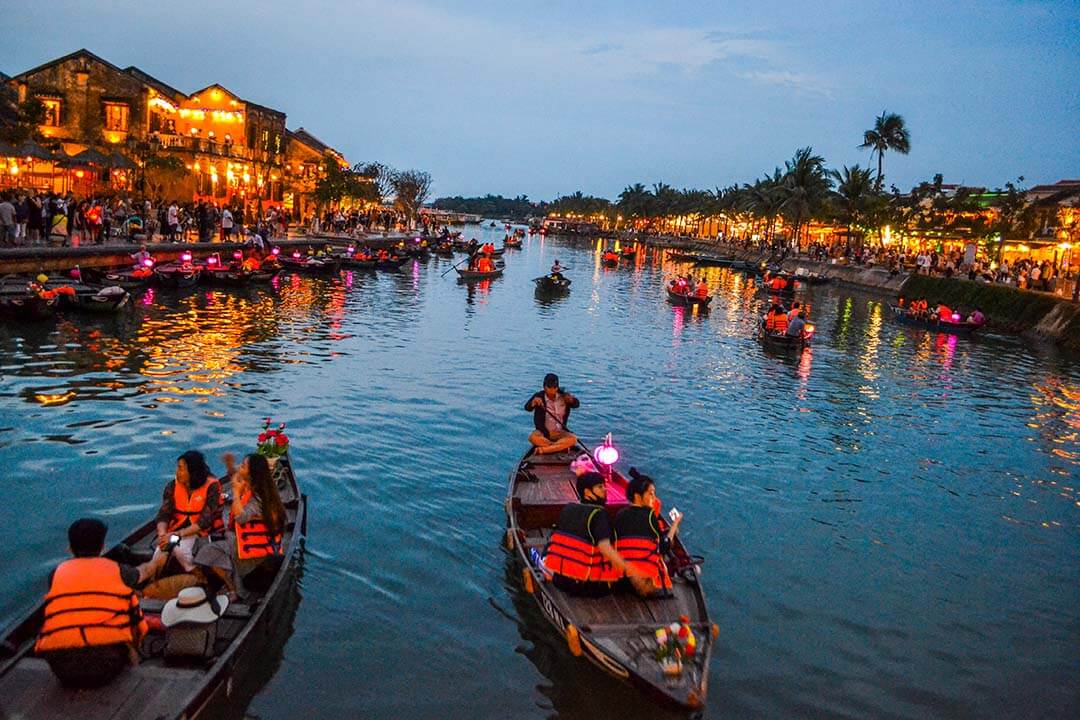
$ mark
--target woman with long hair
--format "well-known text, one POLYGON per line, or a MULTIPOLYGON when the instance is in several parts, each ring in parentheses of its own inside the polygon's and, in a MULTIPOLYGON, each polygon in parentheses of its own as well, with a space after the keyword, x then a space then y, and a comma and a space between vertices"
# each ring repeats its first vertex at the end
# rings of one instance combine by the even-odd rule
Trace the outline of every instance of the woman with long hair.
POLYGON ((235 464, 235 457, 228 452, 223 458, 232 481, 229 529, 224 540, 214 542, 200 549, 194 563, 213 572, 227 587, 231 600, 235 600, 242 591, 244 579, 268 560, 282 555, 281 543, 286 516, 267 458, 256 454, 247 455, 238 468, 235 464))

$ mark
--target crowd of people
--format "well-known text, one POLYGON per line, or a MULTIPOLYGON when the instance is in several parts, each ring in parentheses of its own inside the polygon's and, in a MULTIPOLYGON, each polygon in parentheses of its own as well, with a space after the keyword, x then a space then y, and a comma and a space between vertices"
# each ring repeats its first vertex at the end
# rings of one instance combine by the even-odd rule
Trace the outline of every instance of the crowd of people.
POLYGON ((71 192, 65 195, 29 190, 10 190, 0 194, 0 244, 7 246, 29 246, 52 243, 55 237, 65 246, 96 245, 118 242, 148 242, 227 241, 243 234, 258 234, 266 238, 286 235, 290 218, 284 209, 270 207, 263 213, 253 213, 240 203, 157 201, 135 197, 115 196, 78 199, 71 192))

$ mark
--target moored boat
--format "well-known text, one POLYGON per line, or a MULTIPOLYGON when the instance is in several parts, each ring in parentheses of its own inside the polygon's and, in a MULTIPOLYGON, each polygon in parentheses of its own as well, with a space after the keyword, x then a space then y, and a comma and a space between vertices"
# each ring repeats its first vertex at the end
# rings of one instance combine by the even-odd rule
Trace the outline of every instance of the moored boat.
POLYGON ((0 293, 0 319, 12 321, 33 321, 42 320, 52 317, 58 307, 59 299, 55 295, 48 297, 32 291, 25 290, 21 292, 6 292, 0 293))
POLYGON ((393 256, 385 259, 380 259, 376 261, 376 267, 378 270, 391 272, 398 271, 401 267, 408 259, 407 257, 397 257, 393 256))
POLYGON ((130 293, 121 287, 117 286, 90 288, 84 286, 81 292, 78 287, 76 294, 70 297, 69 304, 74 309, 92 313, 105 314, 115 313, 127 306, 130 299, 130 293))
POLYGON ((916 327, 959 335, 970 335, 981 328, 982 324, 969 322, 961 320, 955 322, 942 320, 935 314, 931 314, 925 317, 912 316, 905 308, 889 304, 889 307, 893 314, 894 319, 898 322, 916 327))
MULTIPOLYGON (((672 581, 671 598, 643 599, 629 591, 592 598, 570 596, 547 580, 547 570, 538 566, 534 556, 543 554, 564 505, 579 501, 574 490, 576 477, 569 464, 586 449, 580 446, 569 453, 535 455, 529 449, 510 476, 505 509, 507 516, 506 544, 521 570, 524 587, 553 628, 565 639, 572 655, 583 657, 608 674, 634 686, 659 703, 685 711, 701 711, 706 699, 708 669, 717 629, 710 620, 699 578, 699 567, 689 555, 678 534, 672 542, 673 556, 666 560, 672 581), (686 654, 677 669, 665 667, 657 658, 658 644, 657 631, 684 622, 697 640, 694 654, 686 654)), ((612 517, 626 505, 625 493, 626 479, 613 468, 608 474, 608 494, 605 509, 612 517)))
POLYGON ((201 273, 200 267, 189 264, 167 263, 154 267, 153 272, 157 283, 166 288, 189 288, 195 286, 199 281, 201 273))
POLYGON ((757 336, 758 340, 767 348, 775 350, 788 351, 800 351, 809 346, 813 334, 805 332, 798 336, 791 336, 784 333, 780 333, 759 329, 757 336))
POLYGON ((764 295, 771 297, 782 297, 789 298, 794 296, 796 291, 795 282, 789 282, 784 288, 780 289, 774 288, 767 284, 763 284, 759 286, 759 291, 764 295))
MULTIPOLYGON (((265 663, 266 638, 276 631, 290 605, 295 609, 296 568, 301 559, 306 528, 306 497, 301 494, 287 455, 278 460, 273 472, 286 513, 281 556, 245 580, 246 600, 231 602, 215 624, 216 637, 204 660, 180 664, 165 659, 165 632, 160 622, 164 601, 143 598, 140 604, 151 628, 141 642, 139 662, 100 688, 73 690, 62 688, 45 660, 34 655, 33 648, 42 620, 43 604, 39 604, 3 633, 0 649, 0 696, 5 717, 149 720, 160 718, 193 718, 219 715, 246 674, 255 675, 265 663)), ((156 524, 152 518, 120 541, 107 555, 128 562, 143 562, 151 557, 156 539, 156 524)), ((223 489, 228 488, 228 478, 222 481, 223 489)))
POLYGON ((297 257, 294 253, 293 257, 279 257, 279 261, 285 270, 308 275, 336 275, 342 266, 338 260, 330 257, 297 257))

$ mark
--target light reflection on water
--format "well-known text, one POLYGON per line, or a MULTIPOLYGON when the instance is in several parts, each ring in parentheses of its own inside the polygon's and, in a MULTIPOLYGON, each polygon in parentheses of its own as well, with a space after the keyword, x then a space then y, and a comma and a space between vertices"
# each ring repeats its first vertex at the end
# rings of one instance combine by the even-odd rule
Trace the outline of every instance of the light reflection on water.
POLYGON ((574 662, 527 608, 498 549, 504 484, 530 426, 519 406, 550 369, 584 401, 573 425, 590 440, 613 430, 624 457, 659 479, 663 498, 687 512, 685 533, 693 550, 708 555, 704 587, 723 630, 710 681, 711 716, 1012 716, 1036 697, 1048 716, 1061 716, 1080 681, 1074 651, 1080 638, 1077 468, 1080 463, 1080 371, 1074 361, 999 339, 968 340, 894 325, 880 298, 835 288, 813 288, 806 297, 817 332, 813 348, 799 356, 766 352, 751 338, 765 301, 744 275, 720 268, 692 269, 640 245, 635 260, 614 271, 600 266, 601 243, 535 237, 506 255, 506 275, 494 281, 462 286, 446 259, 407 263, 398 274, 346 272, 336 281, 283 276, 271 287, 247 292, 148 292, 120 318, 65 319, 38 326, 0 327, 0 522, 0 544, 10 549, 0 581, 0 616, 9 617, 37 595, 37 582, 63 554, 62 530, 80 512, 106 516, 116 534, 151 513, 176 454, 197 445, 214 460, 253 437, 264 414, 289 422, 301 484, 312 499, 311 535, 295 638, 286 649, 284 668, 253 702, 255 714, 387 717, 656 717, 640 697, 574 662), (672 307, 663 299, 665 279, 691 271, 718 291, 710 313, 672 307), (574 283, 568 295, 550 298, 536 294, 532 282, 558 256, 574 283), (43 496, 55 512, 36 512, 43 496))

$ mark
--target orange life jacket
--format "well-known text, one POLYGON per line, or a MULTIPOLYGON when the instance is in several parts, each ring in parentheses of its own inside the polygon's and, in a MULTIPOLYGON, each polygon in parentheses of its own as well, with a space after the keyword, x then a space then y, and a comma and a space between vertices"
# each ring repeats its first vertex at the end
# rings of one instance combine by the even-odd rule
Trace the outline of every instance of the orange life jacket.
POLYGON ((620 512, 615 521, 616 549, 628 565, 650 578, 657 587, 671 589, 671 582, 666 565, 659 552, 660 531, 651 508, 630 506, 620 512))
POLYGON ((773 278, 770 284, 773 290, 781 290, 785 288, 787 283, 782 277, 776 276, 778 277, 773 278))
POLYGON ((705 283, 702 283, 697 286, 695 293, 696 297, 700 299, 704 299, 708 297, 709 292, 708 287, 705 283))
POLYGON ((253 257, 249 257, 243 261, 242 266, 244 270, 249 271, 258 271, 261 267, 261 263, 257 258, 253 257))
MULTIPOLYGON (((259 558, 271 555, 281 555, 283 551, 281 545, 282 535, 279 533, 271 535, 262 518, 256 517, 245 523, 235 523, 235 528, 238 558, 243 559, 259 558)), ((241 506, 246 506, 253 496, 250 490, 240 497, 241 506)))
POLYGON ((778 312, 773 315, 773 331, 779 333, 786 333, 788 326, 788 319, 786 314, 778 312))
POLYGON ((940 320, 946 322, 952 322, 952 310, 945 305, 941 305, 938 309, 938 315, 940 320))
POLYGON ((119 566, 116 562, 100 557, 90 558, 76 558, 63 562, 55 571, 49 591, 45 599, 44 618, 35 647, 36 653, 76 648, 122 644, 136 645, 149 628, 141 613, 137 596, 122 580, 119 566))
POLYGON ((209 488, 213 485, 217 485, 219 490, 219 505, 213 512, 213 523, 210 531, 200 530, 200 535, 205 536, 211 533, 220 534, 224 532, 224 523, 221 512, 223 501, 220 494, 220 482, 216 479, 208 479, 204 485, 196 490, 189 492, 182 484, 174 481, 174 515, 168 530, 172 531, 189 524, 195 525, 206 503, 209 488))
POLYGON ((604 558, 590 532, 590 523, 596 513, 606 512, 602 507, 576 503, 564 507, 556 527, 544 551, 543 564, 551 572, 574 580, 594 582, 615 582, 623 575, 604 558))

